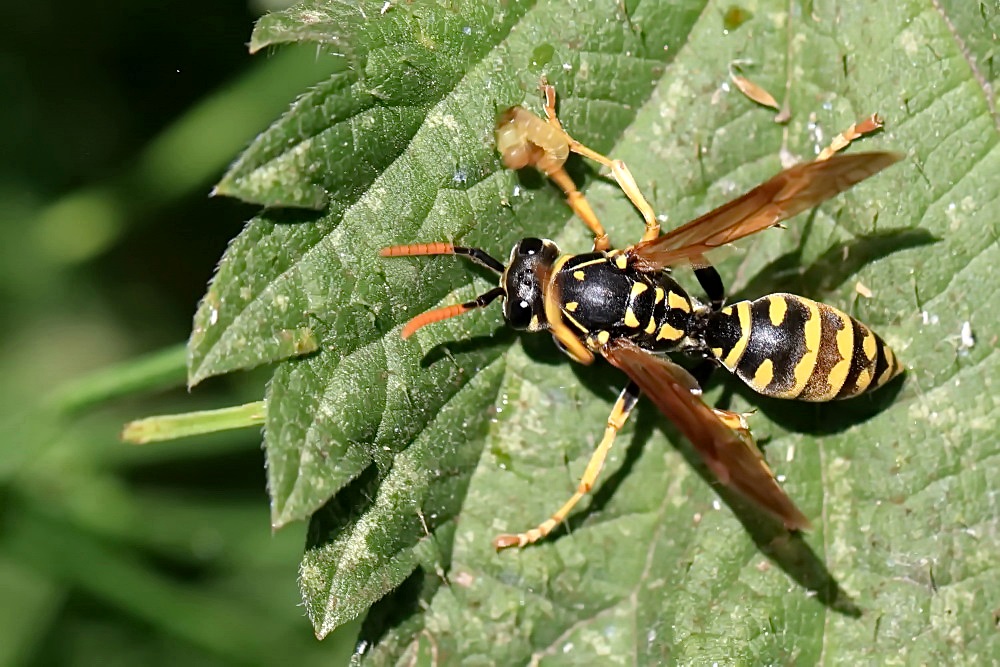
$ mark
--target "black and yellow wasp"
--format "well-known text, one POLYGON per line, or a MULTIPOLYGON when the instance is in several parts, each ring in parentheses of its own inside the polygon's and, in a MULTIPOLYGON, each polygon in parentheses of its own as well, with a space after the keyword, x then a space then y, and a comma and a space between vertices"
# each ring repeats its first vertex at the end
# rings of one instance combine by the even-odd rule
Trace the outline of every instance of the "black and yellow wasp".
POLYGON ((702 356, 713 366, 721 364, 762 395, 809 401, 847 399, 882 386, 903 370, 890 347, 864 324, 831 306, 790 294, 774 294, 725 306, 723 281, 704 255, 709 251, 775 225, 822 202, 900 160, 900 154, 882 152, 842 155, 835 153, 858 136, 880 126, 876 116, 842 134, 816 160, 791 167, 733 201, 661 236, 658 221, 624 163, 590 150, 566 134, 555 113, 555 88, 544 86, 546 120, 518 106, 503 113, 497 128, 497 145, 506 166, 515 169, 532 166, 543 172, 565 192, 569 205, 596 236, 592 253, 564 255, 550 239, 524 238, 513 247, 506 266, 482 250, 439 242, 383 248, 383 257, 453 254, 466 256, 500 275, 499 285, 474 300, 426 312, 412 319, 401 331, 405 339, 422 326, 503 300, 503 317, 514 330, 550 331, 559 347, 577 362, 590 365, 598 354, 631 378, 612 408, 604 434, 571 498, 545 522, 524 533, 501 535, 493 543, 498 548, 527 545, 549 534, 594 485, 615 437, 644 392, 694 445, 713 474, 794 529, 808 528, 808 520, 781 489, 751 437, 743 414, 710 408, 701 399, 701 387, 693 375, 669 359, 666 352, 686 352, 702 356), (639 244, 614 250, 601 224, 562 166, 572 151, 606 166, 643 217, 647 228, 639 244), (707 304, 689 295, 671 276, 669 267, 689 263, 708 298, 707 304))

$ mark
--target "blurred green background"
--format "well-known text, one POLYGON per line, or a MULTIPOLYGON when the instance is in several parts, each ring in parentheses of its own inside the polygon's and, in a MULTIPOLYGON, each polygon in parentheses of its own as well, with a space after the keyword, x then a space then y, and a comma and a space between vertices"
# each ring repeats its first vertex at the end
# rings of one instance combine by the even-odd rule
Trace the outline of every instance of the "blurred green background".
POLYGON ((261 399, 266 374, 246 374, 209 381, 190 395, 184 388, 184 348, 194 309, 226 244, 255 210, 233 200, 208 198, 213 183, 239 151, 301 92, 336 66, 335 59, 308 48, 249 56, 246 46, 255 17, 282 2, 137 2, 112 7, 63 2, 17 3, 4 8, 9 34, 0 52, 0 127, 0 311, 4 325, 0 353, 0 606, 0 665, 228 664, 336 664, 351 649, 349 628, 342 641, 317 643, 303 614, 296 579, 305 527, 293 526, 271 535, 259 432, 255 429, 144 447, 123 445, 117 437, 124 421, 151 414, 221 407, 261 399))

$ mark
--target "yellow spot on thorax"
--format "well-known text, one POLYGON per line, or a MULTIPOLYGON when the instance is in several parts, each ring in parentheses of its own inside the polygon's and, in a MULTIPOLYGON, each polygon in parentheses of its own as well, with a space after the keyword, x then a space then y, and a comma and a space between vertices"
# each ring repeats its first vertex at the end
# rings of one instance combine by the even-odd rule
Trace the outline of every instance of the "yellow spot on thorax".
POLYGON ((580 270, 575 270, 573 274, 573 276, 576 280, 580 281, 584 281, 585 279, 585 275, 584 271, 580 270))
POLYGON ((655 340, 663 340, 676 341, 682 339, 684 336, 684 332, 668 324, 663 324, 660 328, 655 340))
POLYGON ((781 325, 785 318, 787 311, 787 303, 785 299, 777 296, 774 296, 769 299, 769 315, 772 325, 776 327, 781 325))
POLYGON ((565 305, 565 309, 570 312, 575 312, 579 306, 579 302, 567 302, 565 305))
POLYGON ((631 307, 628 307, 625 312, 624 321, 623 319, 625 325, 631 328, 636 328, 640 326, 640 322, 635 315, 631 307))
POLYGON ((668 306, 673 309, 677 309, 686 312, 691 312, 691 307, 690 302, 681 295, 674 292, 670 291, 668 295, 668 306))

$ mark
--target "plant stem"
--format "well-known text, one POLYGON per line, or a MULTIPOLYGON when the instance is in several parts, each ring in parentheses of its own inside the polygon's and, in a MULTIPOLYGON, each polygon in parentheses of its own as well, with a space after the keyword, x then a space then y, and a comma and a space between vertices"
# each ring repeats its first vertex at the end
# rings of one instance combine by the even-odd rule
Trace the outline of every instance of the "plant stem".
POLYGON ((155 416, 133 421, 125 425, 121 437, 124 441, 135 444, 145 444, 151 442, 176 439, 189 436, 263 425, 267 407, 263 400, 250 403, 214 410, 155 416))

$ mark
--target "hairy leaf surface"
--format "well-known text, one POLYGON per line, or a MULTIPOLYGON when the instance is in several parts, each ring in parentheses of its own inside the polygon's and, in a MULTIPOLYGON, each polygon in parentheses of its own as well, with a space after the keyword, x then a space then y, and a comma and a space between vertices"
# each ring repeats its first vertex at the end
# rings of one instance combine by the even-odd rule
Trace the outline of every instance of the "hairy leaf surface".
MULTIPOLYGON (((190 346, 191 380, 275 361, 265 436, 274 525, 311 520, 301 579, 309 614, 321 636, 392 594, 366 616, 362 645, 376 664, 429 660, 493 663, 781 663, 988 662, 1000 649, 996 628, 998 419, 997 309, 985 307, 997 293, 998 118, 993 96, 996 13, 974 3, 936 1, 778 3, 646 2, 623 3, 309 2, 262 20, 252 46, 298 41, 321 44, 320 57, 344 58, 344 70, 304 95, 233 167, 218 190, 263 204, 301 207, 261 215, 231 244, 199 312, 190 346), (743 299, 783 289, 828 302, 869 323, 894 347, 910 371, 880 393, 826 406, 763 400, 719 373, 706 391, 708 400, 745 412, 784 486, 816 526, 810 534, 791 537, 716 485, 675 431, 643 400, 622 434, 593 495, 552 538, 522 552, 493 553, 494 534, 531 528, 570 496, 623 380, 608 366, 573 367, 544 336, 516 336, 502 328, 498 308, 428 327, 406 342, 399 339, 400 324, 427 308, 469 299, 491 287, 491 276, 454 258, 381 259, 380 246, 419 241, 453 241, 479 246, 502 260, 520 236, 549 236, 570 252, 588 251, 591 243, 554 188, 535 174, 503 171, 491 142, 496 113, 516 103, 538 109, 537 84, 542 75, 558 87, 561 119, 576 139, 626 161, 668 229, 734 197, 795 160, 811 159, 840 129, 877 110, 886 118, 886 130, 850 150, 903 150, 905 161, 780 229, 761 233, 718 262, 732 294, 743 299), (731 85, 728 68, 739 59, 742 73, 788 106, 790 121, 783 125, 731 85)), ((622 194, 590 164, 569 163, 618 247, 638 240, 643 225, 622 194)))

